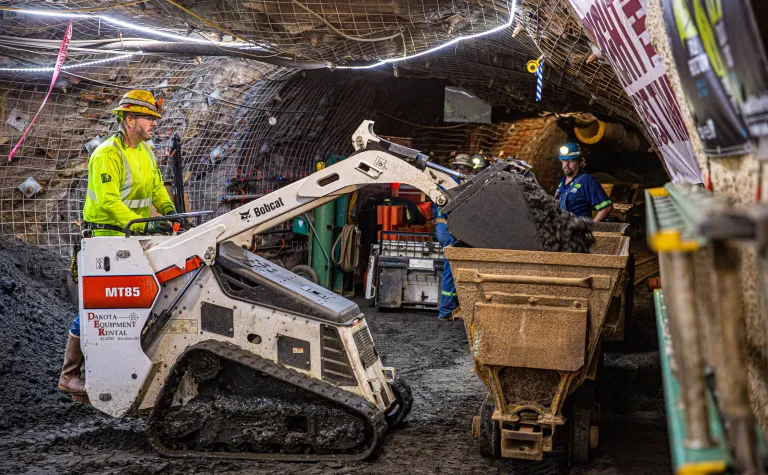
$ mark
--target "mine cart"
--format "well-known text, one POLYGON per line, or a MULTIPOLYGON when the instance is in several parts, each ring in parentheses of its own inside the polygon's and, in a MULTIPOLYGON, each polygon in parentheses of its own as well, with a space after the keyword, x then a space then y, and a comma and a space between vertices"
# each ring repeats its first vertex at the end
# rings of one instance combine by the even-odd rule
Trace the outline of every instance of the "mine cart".
POLYGON ((629 238, 615 232, 596 232, 596 241, 589 254, 448 247, 444 251, 452 267, 466 332, 476 372, 491 392, 472 424, 473 435, 478 439, 481 454, 496 457, 541 460, 545 452, 552 451, 554 435, 566 424, 572 461, 583 464, 588 460, 589 447, 597 444, 596 414, 590 395, 600 359, 600 343, 602 338, 623 328, 625 289, 633 287, 627 268, 629 260, 629 238))

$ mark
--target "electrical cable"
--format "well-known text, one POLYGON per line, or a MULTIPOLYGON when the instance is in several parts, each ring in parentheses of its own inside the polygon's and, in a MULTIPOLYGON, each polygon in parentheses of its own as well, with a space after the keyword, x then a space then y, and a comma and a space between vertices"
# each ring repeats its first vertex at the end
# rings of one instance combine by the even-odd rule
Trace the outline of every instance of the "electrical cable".
MULTIPOLYGON (((279 55, 281 53, 275 53, 270 55, 264 56, 260 56, 249 54, 244 54, 245 56, 257 59, 262 59, 271 58, 279 55)), ((201 32, 193 28, 187 21, 183 22, 188 26, 189 29, 204 40, 209 41, 201 32)), ((159 3, 160 8, 169 15, 173 17, 173 15, 164 3, 159 3)), ((221 49, 216 42, 211 42, 215 47, 221 49)))
MULTIPOLYGON (((56 56, 59 54, 53 50, 47 51, 37 51, 28 49, 20 48, 17 45, 11 46, 0 40, 0 48, 4 48, 17 51, 20 51, 32 54, 41 55, 51 55, 56 56)), ((69 52, 81 52, 95 54, 115 54, 124 55, 126 54, 125 50, 118 51, 112 50, 106 50, 86 48, 70 47, 69 52)), ((137 51, 132 54, 139 54, 137 51)), ((33 48, 35 46, 27 46, 33 48)))
MULTIPOLYGON (((141 89, 151 90, 162 89, 172 89, 176 88, 181 89, 200 95, 212 98, 216 101, 225 103, 236 107, 273 113, 277 114, 281 113, 292 114, 317 113, 320 109, 306 110, 281 110, 264 108, 243 104, 239 104, 219 97, 215 97, 210 94, 190 88, 186 86, 178 85, 166 85, 161 87, 149 85, 140 85, 124 86, 95 79, 64 71, 62 71, 62 74, 70 75, 79 79, 110 87, 126 90, 141 89)), ((338 106, 321 109, 327 111, 338 109, 338 106)))
MULTIPOLYGON (((148 2, 150 0, 134 0, 129 2, 121 3, 115 3, 110 5, 106 5, 97 7, 93 7, 76 9, 62 9, 61 12, 72 13, 87 13, 99 11, 103 11, 112 9, 120 7, 125 7, 148 2)), ((22 11, 27 10, 23 8, 11 7, 6 7, 0 6, 0 11, 22 11)))
MULTIPOLYGON (((320 20, 334 32, 346 39, 361 42, 377 42, 389 40, 403 35, 402 31, 390 36, 377 38, 365 38, 350 36, 335 27, 326 19, 321 15, 316 12, 297 0, 292 0, 293 3, 317 18, 320 20)), ((172 0, 165 0, 168 1, 172 0)))
POLYGON ((201 21, 210 26, 221 32, 225 33, 243 42, 250 43, 250 42, 236 35, 232 32, 222 27, 221 27, 202 17, 172 0, 164 0, 168 3, 180 9, 186 13, 201 21))
MULTIPOLYGON (((52 40, 33 38, 21 38, 13 36, 4 35, 0 35, 0 40, 2 40, 32 44, 54 44, 59 46, 61 42, 60 40, 52 40)), ((118 41, 118 39, 102 38, 103 39, 75 40, 71 41, 71 44, 79 44, 83 45, 103 43, 110 43, 118 41)), ((143 38, 127 38, 123 37, 122 40, 126 42, 135 41, 145 41, 143 38)))
POLYGON ((191 38, 162 30, 157 27, 151 28, 125 21, 105 15, 99 14, 95 15, 80 13, 72 13, 71 10, 32 10, 20 8, 13 10, 24 14, 53 17, 73 18, 104 21, 113 25, 146 33, 151 35, 169 38, 184 42, 203 43, 216 43, 209 39, 205 38, 201 40, 196 38, 191 38))
MULTIPOLYGON (((112 43, 122 45, 119 51, 111 50, 118 54, 124 54, 124 51, 132 49, 123 47, 128 46, 132 46, 141 49, 141 46, 151 47, 154 43, 161 44, 166 44, 155 40, 148 40, 140 38, 120 39, 106 39, 90 41, 84 40, 78 43, 83 44, 102 44, 104 48, 109 47, 112 43)), ((0 45, 7 44, 40 48, 50 48, 52 51, 58 48, 58 42, 49 40, 21 39, 0 35, 0 45)), ((283 54, 279 52, 272 53, 264 56, 253 54, 246 52, 245 48, 241 48, 226 46, 221 46, 215 43, 210 43, 213 47, 220 51, 227 53, 235 54, 239 57, 245 57, 260 60, 273 58, 283 54)), ((102 52, 101 50, 90 50, 95 53, 102 52)), ((289 62, 291 59, 284 58, 280 58, 289 62)), ((328 67, 324 63, 321 67, 328 67)), ((180 42, 179 45, 186 45, 180 42)), ((82 52, 86 49, 80 49, 82 52)))
MULTIPOLYGON (((260 56, 242 52, 238 52, 240 55, 256 59, 263 59, 272 58, 280 55, 282 53, 276 52, 266 56, 260 56)), ((200 36, 203 40, 210 41, 203 36, 200 32, 195 29, 192 29, 188 22, 185 22, 196 35, 200 36)), ((169 15, 174 16, 170 11, 163 3, 159 3, 159 6, 169 15)), ((213 46, 224 51, 228 51, 215 42, 211 42, 213 46)), ((247 42, 253 44, 253 41, 247 42)))
MULTIPOLYGON (((85 67, 101 64, 108 62, 131 58, 134 54, 132 53, 130 54, 125 54, 122 56, 115 57, 75 64, 71 64, 61 67, 62 72, 64 70, 85 67)), ((41 67, 37 68, 0 68, 0 72, 47 72, 54 71, 56 67, 41 67)))
POLYGON ((327 68, 327 64, 305 61, 298 61, 294 59, 282 57, 280 52, 267 55, 256 55, 248 53, 246 48, 237 48, 225 47, 213 44, 174 42, 164 42, 153 40, 143 40, 145 41, 122 42, 117 41, 105 44, 99 48, 117 49, 123 51, 133 51, 140 50, 144 52, 178 54, 198 56, 224 56, 241 57, 258 60, 264 62, 268 59, 273 58, 283 64, 277 64, 278 66, 291 65, 296 69, 327 68))
MULTIPOLYGON (((447 42, 426 50, 407 56, 385 59, 375 63, 364 65, 353 65, 349 66, 343 65, 333 65, 332 68, 341 69, 350 69, 354 70, 367 69, 371 69, 385 64, 392 63, 415 58, 430 54, 462 41, 473 39, 501 31, 513 25, 517 4, 517 0, 510 0, 512 1, 507 22, 503 24, 486 31, 469 35, 461 36, 455 38, 447 42)), ((292 1, 297 2, 297 0, 292 1)))
POLYGON ((433 129, 437 130, 448 129, 453 129, 463 127, 470 125, 469 123, 463 123, 455 125, 447 126, 429 126, 417 124, 410 122, 380 111, 375 111, 378 113, 395 120, 415 127, 427 129, 433 129))

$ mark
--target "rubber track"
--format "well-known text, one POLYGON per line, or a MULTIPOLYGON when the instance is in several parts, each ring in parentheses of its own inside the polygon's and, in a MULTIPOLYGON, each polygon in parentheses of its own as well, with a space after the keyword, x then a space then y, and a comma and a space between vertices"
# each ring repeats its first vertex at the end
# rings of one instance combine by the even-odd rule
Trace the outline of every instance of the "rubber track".
MULTIPOLYGON (((348 410, 359 415, 368 423, 373 435, 367 448, 362 452, 355 454, 291 454, 269 453, 210 452, 170 449, 163 444, 155 430, 157 424, 158 412, 163 408, 156 407, 150 416, 149 442, 162 455, 175 458, 243 459, 248 460, 312 462, 319 461, 352 461, 363 460, 371 455, 383 438, 387 430, 387 425, 384 414, 381 410, 364 398, 256 355, 231 344, 214 340, 209 340, 194 345, 187 349, 179 359, 177 365, 194 351, 205 351, 303 389, 322 398, 343 406, 348 410)), ((167 378, 158 402, 165 400, 164 394, 176 386, 173 382, 176 378, 167 378)))

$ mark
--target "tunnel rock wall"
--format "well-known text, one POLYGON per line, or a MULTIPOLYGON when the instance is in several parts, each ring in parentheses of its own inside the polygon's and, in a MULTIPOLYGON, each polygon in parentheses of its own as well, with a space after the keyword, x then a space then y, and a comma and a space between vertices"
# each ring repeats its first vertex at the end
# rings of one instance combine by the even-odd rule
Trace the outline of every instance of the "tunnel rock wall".
MULTIPOLYGON (((19 237, 39 246, 54 248, 65 254, 81 226, 81 214, 87 183, 87 153, 85 144, 95 138, 105 139, 117 130, 116 118, 110 112, 125 91, 132 88, 153 88, 159 96, 165 96, 164 117, 159 124, 154 141, 154 150, 162 169, 167 170, 169 162, 165 156, 170 147, 170 136, 177 131, 182 135, 185 146, 185 168, 192 207, 205 208, 218 196, 206 179, 212 168, 222 169, 236 167, 234 161, 250 152, 248 137, 240 132, 247 121, 252 131, 267 124, 268 118, 250 109, 239 109, 223 102, 246 95, 256 102, 270 102, 284 79, 293 73, 282 68, 256 63, 246 66, 222 59, 178 61, 156 61, 144 59, 140 61, 126 61, 110 67, 79 70, 77 76, 63 75, 12 162, 0 164, 0 234, 19 237), (26 199, 16 187, 29 177, 34 178, 43 188, 41 193, 26 199), (210 157, 217 144, 225 142, 227 153, 215 159, 222 163, 213 164, 210 157), (217 91, 222 100, 209 102, 205 94, 217 91)), ((0 123, 0 156, 7 157, 45 97, 48 79, 20 75, 0 80, 0 96, 2 116, 0 123)))
MULTIPOLYGON (((298 71, 248 60, 225 58, 203 58, 159 61, 148 58, 78 71, 78 76, 63 75, 12 163, 0 165, 0 235, 17 237, 67 255, 81 228, 86 186, 88 153, 84 145, 96 137, 104 139, 117 130, 116 118, 110 112, 126 89, 149 88, 163 100, 163 119, 159 121, 153 142, 156 157, 166 180, 172 179, 172 161, 168 156, 171 136, 176 132, 182 137, 185 186, 192 210, 212 209, 220 215, 245 202, 239 199, 228 203, 221 196, 261 195, 275 190, 312 172, 314 159, 352 153, 351 135, 364 119, 375 120, 375 133, 410 138, 414 147, 430 154, 440 163, 448 163, 451 153, 468 151, 472 136, 478 127, 472 124, 442 127, 443 83, 383 75, 327 70, 298 71), (30 176, 40 183, 44 190, 28 199, 16 187, 30 176), (261 174, 262 182, 238 183, 236 177, 261 174)), ((18 116, 24 123, 33 117, 47 90, 46 77, 0 77, 0 157, 7 157, 24 130, 14 121, 18 116)), ((282 237, 266 237, 258 246, 268 246, 282 237)), ((293 244, 301 250, 306 244, 299 241, 293 244)), ((495 134, 496 126, 482 126, 495 134)))
MULTIPOLYGON (((758 195, 758 187, 766 191, 768 184, 762 163, 752 154, 721 158, 711 159, 706 156, 684 96, 679 77, 673 58, 663 19, 663 13, 660 0, 646 0, 647 14, 647 27, 654 45, 659 55, 663 60, 684 119, 700 168, 715 194, 726 196, 739 206, 754 203, 758 195)), ((766 352, 768 337, 766 330, 768 315, 763 309, 758 288, 758 269, 754 250, 745 246, 740 249, 740 261, 743 309, 745 317, 748 342, 747 352, 751 400, 759 421, 764 429, 768 429, 768 356, 766 352)), ((762 202, 767 201, 764 192, 762 202)))
POLYGON ((499 139, 492 149, 495 156, 512 156, 524 160, 533 166, 533 170, 538 182, 547 193, 553 194, 561 177, 561 168, 557 159, 559 148, 567 139, 567 133, 557 125, 558 119, 554 114, 546 117, 538 117, 518 120, 513 123, 503 123, 499 125, 499 139))

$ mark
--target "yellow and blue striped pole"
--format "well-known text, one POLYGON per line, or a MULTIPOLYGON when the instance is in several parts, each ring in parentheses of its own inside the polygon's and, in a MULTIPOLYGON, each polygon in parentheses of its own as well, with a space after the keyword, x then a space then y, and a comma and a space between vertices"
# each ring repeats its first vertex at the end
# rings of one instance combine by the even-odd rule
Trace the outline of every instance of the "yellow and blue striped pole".
POLYGON ((541 101, 543 81, 543 69, 544 61, 545 60, 541 59, 537 68, 535 74, 537 78, 536 93, 536 101, 539 102, 541 101))

